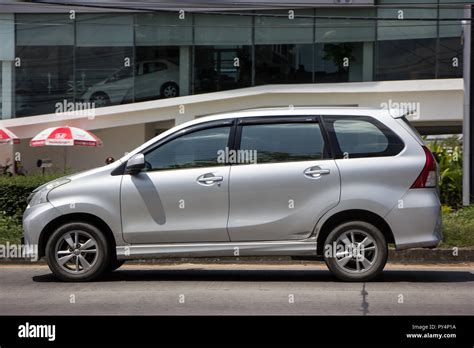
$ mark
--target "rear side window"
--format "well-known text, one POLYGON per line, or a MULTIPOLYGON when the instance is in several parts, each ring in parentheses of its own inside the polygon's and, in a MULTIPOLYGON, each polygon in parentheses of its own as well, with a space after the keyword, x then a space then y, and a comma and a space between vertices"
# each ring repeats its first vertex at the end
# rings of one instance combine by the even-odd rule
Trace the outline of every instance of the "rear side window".
POLYGON ((336 158, 355 158, 370 157, 393 156, 399 153, 404 147, 402 140, 392 131, 380 122, 370 117, 363 116, 335 117, 324 117, 336 154, 336 158))
POLYGON ((323 158, 324 152, 324 142, 320 128, 318 123, 274 123, 266 124, 246 125, 242 126, 242 132, 240 150, 256 151, 257 159, 257 163, 272 163, 302 161, 318 160, 323 158))

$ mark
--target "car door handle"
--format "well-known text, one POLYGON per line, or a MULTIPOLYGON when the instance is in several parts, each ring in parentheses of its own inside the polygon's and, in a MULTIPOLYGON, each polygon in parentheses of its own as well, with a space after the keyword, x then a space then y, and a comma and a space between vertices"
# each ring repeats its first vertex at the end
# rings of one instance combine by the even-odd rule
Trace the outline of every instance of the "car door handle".
POLYGON ((304 172, 305 175, 310 177, 312 178, 316 178, 322 176, 320 175, 325 175, 330 173, 330 169, 323 169, 319 167, 313 167, 306 169, 304 172))
POLYGON ((223 177, 221 176, 217 176, 213 173, 208 173, 202 175, 197 178, 197 182, 203 185, 208 186, 212 185, 217 182, 221 182, 223 181, 223 177))

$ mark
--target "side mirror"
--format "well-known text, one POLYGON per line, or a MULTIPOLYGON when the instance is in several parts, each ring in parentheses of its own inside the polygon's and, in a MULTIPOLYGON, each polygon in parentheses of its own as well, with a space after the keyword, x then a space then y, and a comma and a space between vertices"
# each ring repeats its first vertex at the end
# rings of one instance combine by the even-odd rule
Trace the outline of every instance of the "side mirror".
POLYGON ((127 161, 126 169, 125 172, 129 174, 136 174, 138 173, 146 167, 145 163, 145 159, 143 154, 136 154, 127 161))

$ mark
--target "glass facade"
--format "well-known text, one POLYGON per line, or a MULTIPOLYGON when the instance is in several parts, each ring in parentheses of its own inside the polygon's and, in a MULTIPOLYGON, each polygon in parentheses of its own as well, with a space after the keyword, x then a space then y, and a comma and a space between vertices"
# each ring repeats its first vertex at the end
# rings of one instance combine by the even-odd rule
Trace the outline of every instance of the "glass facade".
POLYGON ((413 4, 398 0, 380 0, 377 7, 363 8, 328 8, 264 11, 241 11, 237 13, 217 14, 165 12, 113 14, 108 13, 78 14, 73 20, 66 14, 15 14, 15 59, 21 64, 15 64, 13 85, 14 95, 13 117, 55 113, 57 103, 92 102, 98 107, 269 84, 322 83, 462 77, 462 59, 461 20, 464 11, 455 1, 417 0, 413 4), (431 1, 432 7, 415 7, 416 3, 426 3, 431 1))
POLYGON ((62 15, 51 14, 43 15, 25 14, 16 16, 16 39, 15 56, 19 61, 15 68, 15 117, 20 117, 35 114, 41 114, 54 112, 56 102, 72 101, 74 97, 73 93, 74 71, 73 59, 74 55, 74 25, 62 15))

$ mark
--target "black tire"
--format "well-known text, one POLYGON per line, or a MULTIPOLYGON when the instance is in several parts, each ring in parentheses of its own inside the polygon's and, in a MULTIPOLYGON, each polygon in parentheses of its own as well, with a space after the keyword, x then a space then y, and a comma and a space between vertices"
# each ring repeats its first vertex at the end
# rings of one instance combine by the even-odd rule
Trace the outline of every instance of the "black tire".
MULTIPOLYGON (((47 241, 45 253, 47 263, 50 269, 57 278, 63 281, 74 282, 84 282, 96 279, 106 271, 110 263, 110 249, 103 233, 96 227, 90 224, 82 222, 72 222, 59 226, 47 241), (58 260, 57 251, 62 250, 61 246, 68 248, 69 244, 64 237, 69 234, 74 235, 77 230, 79 232, 79 236, 83 235, 82 241, 89 239, 94 239, 95 253, 85 253, 78 256, 74 256, 67 262, 67 266, 73 269, 65 269, 66 267, 61 266, 58 260), (90 266, 89 270, 82 266, 82 262, 78 262, 82 268, 82 271, 75 272, 75 268, 78 264, 72 265, 79 256, 93 257, 92 263, 89 258, 90 266)), ((71 252, 65 256, 71 256, 75 252, 71 252)), ((67 253, 70 251, 61 251, 67 253)), ((79 241, 77 245, 81 245, 79 241)), ((91 252, 93 249, 88 249, 91 252)))
POLYGON ((178 97, 179 95, 179 87, 176 83, 172 82, 167 82, 162 85, 160 89, 160 96, 163 98, 167 98, 178 97))
MULTIPOLYGON (((371 224, 363 221, 352 221, 343 223, 332 230, 326 239, 324 246, 324 257, 326 264, 332 273, 339 279, 344 281, 363 282, 368 281, 374 278, 382 272, 387 260, 388 254, 388 246, 385 238, 378 228, 371 224), (347 242, 352 242, 350 236, 357 241, 350 243, 351 247, 354 245, 359 245, 364 240, 364 236, 369 237, 368 241, 371 241, 363 255, 353 256, 358 254, 344 251, 336 257, 335 250, 339 245, 343 246, 348 245, 347 242), (368 261, 370 265, 366 269, 362 269, 368 261), (353 235, 350 234, 353 230, 353 235)), ((359 250, 365 250, 361 246, 359 250)))
POLYGON ((110 97, 104 92, 96 92, 90 97, 90 101, 91 103, 95 103, 95 107, 102 107, 107 106, 111 104, 110 97))
POLYGON ((110 262, 107 269, 107 272, 112 272, 116 270, 122 266, 125 262, 125 260, 114 260, 110 262))

